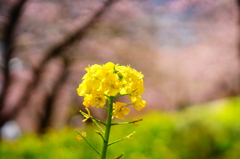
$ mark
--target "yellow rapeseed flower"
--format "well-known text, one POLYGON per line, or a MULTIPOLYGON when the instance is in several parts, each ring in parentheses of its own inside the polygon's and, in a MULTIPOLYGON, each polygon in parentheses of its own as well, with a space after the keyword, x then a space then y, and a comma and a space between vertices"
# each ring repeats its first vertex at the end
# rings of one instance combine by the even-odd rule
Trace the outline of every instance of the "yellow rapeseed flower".
POLYGON ((131 100, 133 105, 135 109, 139 111, 145 107, 146 105, 146 101, 144 100, 139 96, 130 96, 130 100, 131 100))
POLYGON ((88 120, 88 119, 92 117, 91 116, 90 112, 88 108, 84 108, 87 110, 87 114, 82 112, 83 111, 79 111, 83 114, 83 116, 86 118, 81 121, 84 122, 88 120))
POLYGON ((126 104, 126 103, 117 102, 113 104, 113 108, 114 108, 113 112, 113 116, 120 119, 124 120, 124 116, 129 114, 130 110, 129 108, 125 108, 126 104))
POLYGON ((138 126, 137 122, 141 121, 142 119, 139 117, 137 117, 132 120, 133 124, 133 125, 138 126))
POLYGON ((117 64, 111 63, 113 62, 109 62, 103 65, 99 65, 95 64, 86 68, 87 73, 84 76, 82 82, 77 89, 78 96, 84 96, 84 100, 83 104, 87 107, 91 106, 94 107, 104 107, 109 96, 124 95, 129 95, 129 99, 133 104, 135 109, 140 110, 145 107, 146 101, 142 100, 141 96, 144 92, 144 83, 143 79, 144 75, 140 72, 137 71, 129 66, 121 66, 117 64))
POLYGON ((82 132, 81 135, 77 135, 77 137, 76 137, 79 142, 84 138, 82 137, 86 137, 86 132, 82 132))

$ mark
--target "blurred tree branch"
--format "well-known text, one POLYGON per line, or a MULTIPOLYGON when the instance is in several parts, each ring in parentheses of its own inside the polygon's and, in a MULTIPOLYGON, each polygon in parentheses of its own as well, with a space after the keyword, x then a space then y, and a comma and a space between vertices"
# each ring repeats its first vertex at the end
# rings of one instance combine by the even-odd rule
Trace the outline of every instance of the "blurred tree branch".
MULTIPOLYGON (((58 93, 56 93, 60 91, 62 85, 67 81, 69 74, 69 69, 68 69, 70 65, 70 61, 66 58, 63 59, 63 64, 62 69, 61 76, 57 82, 53 86, 51 95, 47 96, 46 99, 46 104, 42 106, 45 106, 45 113, 40 120, 39 127, 37 131, 43 133, 44 133, 45 128, 49 126, 49 124, 53 111, 53 105, 56 99, 57 99, 58 93)), ((59 117, 61 117, 60 115, 59 117)))

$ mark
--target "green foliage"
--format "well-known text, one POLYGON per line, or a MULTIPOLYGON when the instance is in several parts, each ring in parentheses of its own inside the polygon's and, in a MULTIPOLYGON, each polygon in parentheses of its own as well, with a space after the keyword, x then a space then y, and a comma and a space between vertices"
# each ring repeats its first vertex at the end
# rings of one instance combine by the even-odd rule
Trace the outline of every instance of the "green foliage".
MULTIPOLYGON (((134 134, 133 139, 128 139, 109 147, 109 158, 114 158, 124 153, 122 158, 129 159, 133 159, 137 158, 142 159, 224 159, 240 159, 240 98, 232 98, 230 99, 217 101, 203 105, 193 106, 181 111, 171 112, 153 112, 148 114, 143 117, 143 121, 139 123, 139 126, 128 125, 120 126, 113 126, 110 140, 113 141, 121 138, 131 133, 136 130, 137 134, 134 134)), ((50 159, 54 158, 61 159, 91 159, 99 157, 84 141, 78 142, 76 138, 77 134, 72 128, 67 128, 57 132, 52 130, 43 136, 31 135, 26 135, 15 141, 3 141, 1 144, 0 153, 1 159, 50 159)), ((83 130, 87 132, 87 138, 96 148, 100 149, 101 140, 99 136, 94 133, 95 126, 89 125, 83 130)))

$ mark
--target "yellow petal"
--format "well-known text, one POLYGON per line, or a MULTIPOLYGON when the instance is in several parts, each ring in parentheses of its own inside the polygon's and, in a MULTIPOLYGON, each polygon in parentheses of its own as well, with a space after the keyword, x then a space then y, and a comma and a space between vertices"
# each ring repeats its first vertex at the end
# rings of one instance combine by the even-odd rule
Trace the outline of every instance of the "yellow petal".
POLYGON ((83 139, 80 135, 76 135, 78 136, 76 137, 79 142, 83 139))
POLYGON ((140 121, 138 120, 142 120, 141 119, 140 117, 137 117, 132 120, 133 123, 134 121, 133 125, 138 126, 138 124, 134 122, 140 121))
POLYGON ((82 136, 86 137, 86 132, 82 132, 82 136))

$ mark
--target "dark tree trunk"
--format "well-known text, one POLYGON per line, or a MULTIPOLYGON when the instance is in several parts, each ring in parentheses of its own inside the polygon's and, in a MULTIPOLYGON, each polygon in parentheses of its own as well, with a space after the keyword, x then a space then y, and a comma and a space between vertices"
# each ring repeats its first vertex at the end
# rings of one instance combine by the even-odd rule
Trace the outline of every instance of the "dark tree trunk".
MULTIPOLYGON (((3 41, 4 49, 2 57, 3 57, 3 75, 4 77, 3 82, 3 86, 2 91, 0 97, 0 111, 4 108, 5 100, 7 98, 8 94, 8 88, 11 80, 10 77, 10 73, 9 62, 12 57, 12 55, 14 51, 14 34, 19 21, 21 16, 24 9, 24 4, 28 1, 26 0, 20 0, 18 3, 13 6, 8 16, 9 16, 9 21, 4 28, 5 28, 3 31, 4 35, 3 36, 3 41)), ((0 115, 1 114, 0 123, 0 127, 6 122, 7 118, 11 118, 11 115, 9 114, 2 114, 0 113, 0 115)))

